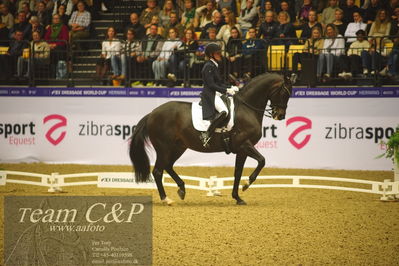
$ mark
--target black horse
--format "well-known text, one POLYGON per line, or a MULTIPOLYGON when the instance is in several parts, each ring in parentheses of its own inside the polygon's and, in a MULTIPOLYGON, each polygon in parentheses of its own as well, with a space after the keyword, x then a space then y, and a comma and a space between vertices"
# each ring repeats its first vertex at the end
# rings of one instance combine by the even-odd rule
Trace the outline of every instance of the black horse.
MULTIPOLYGON (((191 103, 172 101, 158 107, 139 121, 131 139, 130 152, 130 157, 134 167, 136 182, 148 182, 150 178, 150 163, 145 148, 145 146, 148 137, 156 152, 156 161, 152 173, 158 189, 161 200, 169 204, 174 202, 167 197, 162 182, 162 178, 164 169, 172 177, 179 187, 178 194, 182 200, 185 196, 185 183, 174 171, 173 166, 177 159, 188 149, 207 153, 224 151, 224 142, 219 134, 215 133, 208 147, 204 147, 200 139, 200 133, 192 126, 191 103)), ((253 183, 265 164, 265 159, 254 147, 261 137, 262 122, 265 112, 270 115, 273 119, 280 120, 284 119, 289 98, 291 94, 292 86, 290 80, 276 74, 267 73, 258 76, 253 79, 239 92, 234 96, 235 108, 235 124, 231 132, 231 151, 236 154, 236 158, 234 175, 235 177, 232 195, 239 205, 247 204, 239 197, 238 192, 240 182, 245 161, 248 156, 256 160, 259 164, 249 178, 249 183, 243 186, 244 191, 253 183), (270 108, 267 106, 270 100, 270 108)))

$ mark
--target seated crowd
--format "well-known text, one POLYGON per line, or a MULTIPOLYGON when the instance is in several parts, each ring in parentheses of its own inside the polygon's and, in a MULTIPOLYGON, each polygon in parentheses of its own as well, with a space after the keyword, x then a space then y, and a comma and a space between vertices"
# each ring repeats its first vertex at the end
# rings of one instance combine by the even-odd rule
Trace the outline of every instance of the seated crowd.
MULTIPOLYGON (((289 68, 294 73, 298 73, 299 65, 311 57, 315 65, 315 70, 318 80, 325 81, 333 77, 346 78, 375 75, 398 77, 399 33, 399 0, 363 0, 359 1, 351 0, 302 0, 298 1, 288 0, 197 0, 147 0, 146 5, 141 12, 133 12, 122 26, 109 27, 102 42, 101 54, 96 66, 96 78, 104 80, 111 71, 110 78, 124 80, 128 75, 135 86, 144 83, 152 86, 163 83, 167 79, 172 81, 192 79, 201 79, 200 71, 205 60, 204 49, 209 42, 218 42, 224 51, 222 70, 239 78, 249 78, 268 70, 268 49, 274 45, 283 45, 288 52, 290 45, 302 45, 302 50, 294 53, 289 68), (124 34, 122 39, 118 38, 118 32, 124 34)), ((31 63, 40 64, 51 64, 54 77, 61 78, 64 74, 58 69, 63 69, 68 59, 65 50, 70 49, 82 50, 79 40, 93 38, 90 34, 92 18, 97 16, 98 11, 107 7, 107 1, 49 0, 2 0, 0 6, 0 46, 8 47, 6 52, 0 52, 0 79, 12 75, 23 77, 29 75, 31 63), (23 52, 30 49, 30 55, 23 52)))

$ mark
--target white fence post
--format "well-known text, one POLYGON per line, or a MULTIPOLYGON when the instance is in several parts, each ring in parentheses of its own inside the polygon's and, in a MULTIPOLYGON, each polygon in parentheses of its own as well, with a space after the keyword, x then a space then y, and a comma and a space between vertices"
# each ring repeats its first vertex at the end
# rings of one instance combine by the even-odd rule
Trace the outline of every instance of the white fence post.
POLYGON ((48 179, 48 185, 49 183, 50 187, 47 191, 51 193, 58 192, 62 191, 62 188, 60 188, 59 183, 59 173, 51 173, 51 175, 48 179))
POLYGON ((6 183, 7 173, 3 171, 0 171, 0 185, 6 185, 6 183))

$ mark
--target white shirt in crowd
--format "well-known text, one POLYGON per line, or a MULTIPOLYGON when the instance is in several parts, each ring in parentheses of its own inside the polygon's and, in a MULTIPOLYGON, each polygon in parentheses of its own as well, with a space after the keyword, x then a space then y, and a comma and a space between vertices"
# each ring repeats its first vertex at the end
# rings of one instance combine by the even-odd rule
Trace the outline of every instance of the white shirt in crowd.
POLYGON ((344 35, 346 37, 351 37, 353 38, 348 38, 347 41, 349 43, 356 41, 356 32, 359 30, 366 30, 367 24, 363 22, 352 22, 348 24, 348 25, 344 35))
POLYGON ((102 42, 102 55, 104 55, 106 59, 108 59, 112 56, 116 55, 120 56, 122 47, 121 43, 118 39, 114 39, 111 41, 107 40, 102 42))
POLYGON ((162 48, 162 50, 158 57, 158 58, 162 58, 166 60, 168 60, 172 54, 173 52, 173 50, 178 49, 182 44, 182 42, 181 41, 171 40, 166 40, 163 45, 162 48))
POLYGON ((325 53, 330 53, 335 55, 337 56, 341 55, 345 53, 345 41, 342 35, 339 34, 336 38, 332 38, 326 39, 324 41, 323 49, 322 53, 327 54, 325 53))

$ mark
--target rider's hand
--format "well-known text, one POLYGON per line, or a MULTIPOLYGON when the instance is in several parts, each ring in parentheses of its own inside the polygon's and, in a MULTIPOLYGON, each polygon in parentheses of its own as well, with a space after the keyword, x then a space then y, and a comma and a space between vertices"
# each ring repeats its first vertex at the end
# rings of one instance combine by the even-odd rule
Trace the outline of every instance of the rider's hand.
POLYGON ((236 92, 234 89, 230 88, 229 87, 226 91, 228 92, 226 93, 233 96, 236 92))
POLYGON ((231 86, 230 90, 231 89, 234 90, 236 92, 240 91, 238 90, 240 89, 236 86, 231 86))

